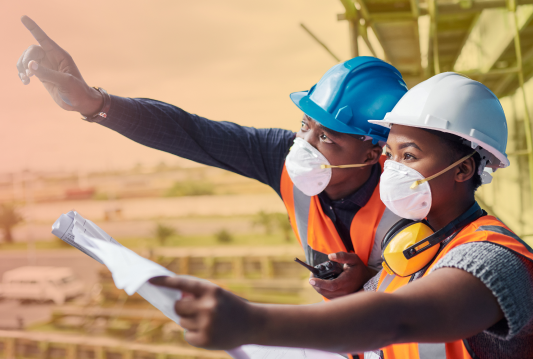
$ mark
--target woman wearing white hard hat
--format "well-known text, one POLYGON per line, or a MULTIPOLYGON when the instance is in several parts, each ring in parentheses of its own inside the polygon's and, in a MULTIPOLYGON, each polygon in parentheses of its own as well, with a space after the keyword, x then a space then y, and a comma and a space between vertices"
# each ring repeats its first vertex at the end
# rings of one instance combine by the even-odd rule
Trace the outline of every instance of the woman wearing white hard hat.
POLYGON ((475 201, 474 192, 479 185, 489 182, 491 176, 483 170, 502 168, 510 165, 505 154, 507 135, 505 115, 497 98, 483 85, 454 73, 442 73, 412 88, 384 119, 372 122, 391 128, 386 147, 388 158, 381 179, 380 195, 389 209, 404 219, 391 228, 381 244, 385 269, 365 285, 365 291, 313 306, 277 306, 246 303, 233 295, 207 283, 182 278, 155 278, 152 283, 180 289, 191 294, 185 300, 176 302, 175 308, 187 330, 186 339, 193 345, 211 348, 232 348, 246 343, 312 348, 341 353, 365 351, 365 358, 404 359, 448 358, 533 358, 533 249, 496 218, 485 213, 475 201), (324 328, 325 319, 335 324, 324 328))

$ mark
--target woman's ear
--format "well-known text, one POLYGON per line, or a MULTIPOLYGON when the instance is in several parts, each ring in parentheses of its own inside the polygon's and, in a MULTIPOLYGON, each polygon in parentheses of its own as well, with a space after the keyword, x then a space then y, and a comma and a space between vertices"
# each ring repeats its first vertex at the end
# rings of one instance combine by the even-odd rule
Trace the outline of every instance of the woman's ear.
POLYGON ((457 166, 456 169, 455 180, 458 182, 465 182, 472 178, 475 174, 476 168, 475 161, 473 157, 470 157, 457 166))

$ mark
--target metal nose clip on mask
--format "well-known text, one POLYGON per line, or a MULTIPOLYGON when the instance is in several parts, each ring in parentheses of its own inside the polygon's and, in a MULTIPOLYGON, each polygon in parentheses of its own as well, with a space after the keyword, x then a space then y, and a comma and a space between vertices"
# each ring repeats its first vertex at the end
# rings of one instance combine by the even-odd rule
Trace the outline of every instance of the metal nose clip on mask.
POLYGON ((324 155, 314 147, 306 141, 298 137, 296 137, 285 162, 286 168, 289 176, 296 187, 307 196, 313 196, 322 192, 330 182, 332 174, 332 168, 350 168, 367 166, 367 164, 336 165, 331 165, 324 155))
POLYGON ((390 160, 387 160, 384 165, 384 171, 381 176, 380 183, 380 198, 387 208, 400 217, 419 221, 427 217, 431 207, 432 201, 431 189, 428 182, 455 167, 476 153, 475 151, 470 154, 460 159, 436 174, 426 178, 417 171, 401 163, 390 160))

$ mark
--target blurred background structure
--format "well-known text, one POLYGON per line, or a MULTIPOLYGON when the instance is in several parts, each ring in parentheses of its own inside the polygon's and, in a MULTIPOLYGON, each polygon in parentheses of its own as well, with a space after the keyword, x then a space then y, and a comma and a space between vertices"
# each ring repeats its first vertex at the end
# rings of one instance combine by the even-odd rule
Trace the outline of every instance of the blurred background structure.
MULTIPOLYGON (((333 64, 360 55, 380 57, 399 68, 410 87, 443 70, 460 72, 487 85, 500 98, 508 119, 510 168, 495 172, 493 183, 478 189, 478 199, 484 208, 496 215, 532 245, 533 241, 533 150, 529 106, 533 101, 533 0, 272 0, 268 2, 164 0, 148 3, 139 0, 78 2, 29 0, 25 2, 0 2, 0 24, 2 52, 0 59, 0 231, 0 277, 9 270, 25 266, 69 268, 84 286, 83 294, 67 301, 3 296, 0 278, 0 356, 32 358, 223 358, 226 354, 195 349, 183 342, 182 330, 136 296, 130 297, 116 289, 108 272, 100 264, 51 236, 49 227, 59 215, 75 208, 125 245, 174 271, 206 278, 252 301, 275 303, 312 303, 320 300, 307 283, 307 272, 291 260, 303 254, 290 229, 282 202, 271 189, 255 181, 140 146, 108 130, 79 120, 77 115, 58 109, 37 80, 25 87, 19 83, 15 68, 16 59, 34 41, 18 20, 27 13, 74 58, 87 81, 120 96, 149 97, 168 102, 211 119, 232 121, 247 126, 299 129, 301 114, 288 98, 289 93, 310 88, 333 64)), ((21 279, 27 293, 40 284, 36 281, 21 279)))

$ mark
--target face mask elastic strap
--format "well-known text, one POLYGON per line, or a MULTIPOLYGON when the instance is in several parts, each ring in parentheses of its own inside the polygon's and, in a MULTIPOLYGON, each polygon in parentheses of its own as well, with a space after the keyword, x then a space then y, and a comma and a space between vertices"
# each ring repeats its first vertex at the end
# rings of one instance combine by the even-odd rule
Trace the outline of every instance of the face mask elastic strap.
POLYGON ((341 165, 336 166, 334 165, 327 165, 323 164, 319 167, 322 169, 329 168, 352 168, 368 166, 368 164, 359 164, 341 165))
POLYGON ((441 171, 431 176, 424 179, 415 181, 409 188, 414 189, 419 185, 423 183, 433 179, 437 177, 451 169, 458 165, 462 162, 474 155, 477 151, 474 151, 474 152, 460 159, 452 164, 441 171))

